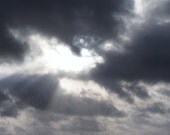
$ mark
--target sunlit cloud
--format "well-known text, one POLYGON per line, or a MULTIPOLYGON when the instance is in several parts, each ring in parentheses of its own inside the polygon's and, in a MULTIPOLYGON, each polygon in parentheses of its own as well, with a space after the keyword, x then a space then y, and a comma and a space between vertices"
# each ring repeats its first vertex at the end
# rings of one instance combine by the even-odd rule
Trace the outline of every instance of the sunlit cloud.
POLYGON ((20 66, 14 64, 10 65, 5 63, 5 64, 0 67, 2 69, 6 70, 6 73, 13 73, 17 71, 18 72, 23 72, 27 71, 29 73, 57 73, 61 71, 64 72, 72 72, 76 73, 83 72, 81 71, 87 72, 96 66, 97 63, 101 63, 103 62, 103 58, 93 51, 86 48, 81 48, 81 52, 80 55, 78 55, 74 54, 68 46, 61 42, 56 38, 49 38, 37 33, 31 33, 25 34, 23 37, 23 33, 17 30, 12 30, 11 28, 11 33, 15 38, 21 42, 24 42, 29 45, 30 50, 27 55, 25 59, 24 63, 21 63, 20 66))

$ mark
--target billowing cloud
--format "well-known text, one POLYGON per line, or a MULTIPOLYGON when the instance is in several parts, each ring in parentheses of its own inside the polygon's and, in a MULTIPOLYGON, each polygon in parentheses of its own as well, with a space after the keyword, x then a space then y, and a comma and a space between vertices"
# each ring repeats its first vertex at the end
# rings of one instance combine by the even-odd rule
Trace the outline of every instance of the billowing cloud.
POLYGON ((1 30, 1 40, 3 47, 1 47, 2 51, 0 52, 8 52, 14 55, 18 55, 23 53, 23 47, 18 45, 15 40, 13 41, 10 37, 9 33, 7 32, 8 28, 31 28, 45 34, 49 36, 56 36, 62 41, 70 45, 73 51, 79 54, 80 48, 76 45, 82 46, 80 45, 84 43, 84 40, 89 40, 85 42, 92 44, 90 46, 97 43, 97 44, 102 41, 113 37, 113 36, 117 31, 117 27, 118 22, 113 16, 114 13, 119 13, 124 12, 124 13, 128 11, 131 4, 128 3, 124 0, 114 1, 110 0, 106 1, 102 0, 85 0, 87 1, 79 0, 69 0, 71 1, 63 0, 59 0, 55 1, 55 0, 50 1, 45 0, 41 1, 24 1, 19 0, 9 1, 2 1, 1 8, 1 22, 0 26, 1 30), (80 38, 80 37, 84 38, 81 41, 80 38))
POLYGON ((118 1, 112 0, 25 0, 3 0, 0 5, 0 111, 0 134, 5 135, 11 134, 18 135, 40 134, 60 135, 108 135, 113 134, 118 135, 139 134, 156 135, 160 134, 169 135, 170 115, 170 92, 169 88, 170 74, 169 70, 170 66, 170 41, 169 37, 170 31, 169 0, 120 0, 118 1))
POLYGON ((104 77, 110 78, 114 80, 126 80, 131 81, 138 80, 159 81, 163 80, 165 81, 169 81, 168 75, 169 76, 168 70, 169 68, 169 45, 170 41, 168 37, 169 33, 169 25, 165 25, 161 26, 160 25, 150 24, 150 25, 143 28, 134 35, 134 40, 131 41, 130 44, 125 47, 125 51, 122 53, 111 53, 105 54, 105 63, 98 66, 98 68, 93 71, 94 76, 96 76, 96 78, 103 78, 104 80, 104 77))
MULTIPOLYGON (((91 77, 99 83, 108 89, 117 93, 123 96, 129 97, 128 93, 125 92, 119 82, 119 81, 136 82, 140 81, 151 82, 151 83, 156 82, 162 81, 169 82, 169 54, 170 49, 169 47, 170 41, 168 37, 170 29, 169 23, 162 24, 151 19, 146 21, 146 24, 136 25, 139 27, 134 27, 131 33, 130 39, 127 43, 123 44, 123 51, 114 52, 114 53, 110 51, 106 53, 103 53, 104 60, 105 62, 98 65, 91 73, 91 77), (118 85, 113 85, 116 83, 118 85)), ((142 97, 142 93, 137 95, 142 97)), ((145 93, 146 98, 148 93, 145 93)))
MULTIPOLYGON (((6 106, 8 106, 8 102, 13 105, 12 107, 11 105, 6 109, 4 106, 4 111, 7 113, 12 113, 10 109, 13 107, 20 110, 30 106, 31 107, 42 110, 47 110, 58 113, 69 115, 91 116, 95 116, 100 115, 109 116, 124 117, 125 113, 120 111, 115 107, 107 101, 97 101, 97 100, 85 97, 80 98, 73 95, 69 95, 62 93, 60 86, 58 84, 58 79, 56 76, 52 75, 32 75, 28 76, 20 74, 19 75, 15 75, 8 77, 4 79, 0 82, 1 89, 6 95, 2 93, 1 96, 2 103, 5 99, 6 106)), ((17 109, 16 112, 17 114, 17 109)))

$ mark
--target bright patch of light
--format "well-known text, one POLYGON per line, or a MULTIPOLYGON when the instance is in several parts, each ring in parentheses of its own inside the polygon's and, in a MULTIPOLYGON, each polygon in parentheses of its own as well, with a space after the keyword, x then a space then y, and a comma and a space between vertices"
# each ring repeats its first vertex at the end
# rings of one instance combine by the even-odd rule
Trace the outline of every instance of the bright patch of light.
POLYGON ((123 48, 118 44, 116 42, 112 42, 108 41, 106 42, 100 46, 101 49, 107 52, 111 51, 112 52, 121 52, 123 48))
POLYGON ((98 100, 103 99, 107 100, 109 95, 108 94, 106 90, 94 82, 92 81, 85 81, 75 80, 67 78, 64 78, 60 79, 60 84, 61 88, 63 88, 67 94, 72 94, 80 96, 98 99, 98 100), (84 87, 85 86, 87 87, 84 87))
POLYGON ((83 44, 84 42, 84 40, 82 39, 80 39, 80 43, 83 44))
POLYGON ((142 16, 143 14, 143 2, 142 1, 144 0, 135 0, 135 13, 142 16))
POLYGON ((106 51, 110 51, 114 49, 114 47, 112 43, 108 42, 109 43, 105 43, 102 47, 102 49, 106 51))
POLYGON ((50 47, 47 49, 44 48, 43 53, 43 58, 45 62, 47 65, 47 67, 53 70, 58 70, 71 71, 78 72, 82 70, 87 70, 95 67, 95 59, 90 56, 85 56, 84 51, 84 57, 80 57, 73 54, 69 48, 65 46, 61 46, 59 45, 51 49, 50 47))
MULTIPOLYGON (((60 42, 55 38, 48 38, 39 34, 32 33, 28 35, 27 35, 24 37, 22 37, 22 41, 20 42, 26 42, 30 47, 30 53, 28 57, 26 59, 27 63, 31 62, 32 67, 33 67, 35 63, 35 67, 37 66, 39 70, 45 71, 44 70, 45 67, 46 71, 53 72, 63 71, 66 72, 73 72, 77 73, 83 71, 88 71, 96 66, 96 63, 100 63, 104 61, 103 60, 102 57, 98 56, 96 53, 84 48, 81 49, 81 55, 79 56, 75 55, 71 50, 69 47, 69 45, 65 45, 65 44, 60 42)), ((21 38, 20 34, 17 33, 17 37, 19 41, 21 38)), ((80 39, 81 41, 79 42, 84 42, 84 39, 80 39)), ((13 33, 14 34, 17 32, 13 33)))

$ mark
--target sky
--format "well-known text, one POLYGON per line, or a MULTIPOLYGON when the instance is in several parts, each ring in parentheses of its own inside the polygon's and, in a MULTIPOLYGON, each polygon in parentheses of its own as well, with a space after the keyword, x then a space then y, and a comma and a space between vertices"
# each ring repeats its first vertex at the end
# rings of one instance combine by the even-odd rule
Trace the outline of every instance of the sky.
POLYGON ((0 9, 0 134, 5 135, 96 135, 169 135, 170 131, 170 48, 170 7, 170 0, 65 0, 1 0, 0 9))

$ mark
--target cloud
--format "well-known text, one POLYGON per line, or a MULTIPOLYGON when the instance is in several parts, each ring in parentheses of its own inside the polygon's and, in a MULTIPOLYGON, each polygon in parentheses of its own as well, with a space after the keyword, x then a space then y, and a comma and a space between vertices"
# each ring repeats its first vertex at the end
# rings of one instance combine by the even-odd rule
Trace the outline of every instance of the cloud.
MULTIPOLYGON (((13 98, 13 102, 11 101, 10 103, 9 99, 4 97, 6 95, 1 95, 1 100, 5 100, 13 105, 16 110, 20 111, 20 109, 23 109, 29 107, 33 107, 37 109, 44 110, 52 111, 53 112, 68 115, 93 116, 104 115, 102 116, 121 117, 125 117, 125 113, 119 110, 115 107, 108 101, 98 101, 94 99, 90 98, 83 97, 79 97, 72 95, 68 95, 63 93, 58 83, 58 79, 56 76, 48 74, 46 75, 31 75, 15 74, 15 75, 5 78, 0 81, 0 85, 2 90, 7 90, 8 92, 7 96, 13 98)), ((8 109, 5 109, 5 112, 8 113, 8 109)), ((12 109, 10 105, 9 110, 12 109)))
POLYGON ((87 116, 101 116, 116 117, 120 117, 118 118, 124 117, 126 116, 125 112, 119 110, 110 103, 107 101, 97 101, 94 99, 84 97, 80 98, 75 96, 65 95, 58 95, 60 96, 56 97, 50 107, 51 110, 58 113, 69 115, 87 116))
POLYGON ((103 130, 104 130, 102 126, 96 121, 98 120, 93 119, 81 118, 77 117, 79 118, 76 118, 71 122, 68 124, 61 126, 61 130, 64 131, 66 131, 73 132, 73 133, 78 131, 81 132, 99 132, 103 130))
MULTIPOLYGON (((165 81, 169 82, 170 78, 169 77, 170 71, 169 73, 170 62, 169 64, 170 59, 169 55, 170 49, 169 45, 170 43, 169 37, 168 37, 170 29, 169 25, 160 25, 151 23, 145 27, 141 28, 141 30, 136 30, 130 43, 124 47, 124 51, 123 52, 119 52, 111 53, 113 52, 108 52, 104 54, 104 63, 98 65, 90 74, 91 78, 106 88, 119 94, 120 95, 129 97, 129 95, 123 91, 121 86, 115 86, 115 83, 123 80, 126 81, 131 82, 135 81, 137 82, 141 80, 147 82, 154 82, 165 81)), ((136 93, 139 97, 142 96, 142 93, 136 93)), ((147 96, 147 94, 145 91, 145 96, 147 96)))
POLYGON ((163 26, 152 24, 142 30, 138 31, 138 33, 135 33, 133 40, 129 45, 125 47, 125 52, 121 53, 111 53, 105 54, 105 62, 104 64, 100 64, 96 70, 95 68, 93 72, 92 72, 94 76, 101 78, 106 78, 104 77, 110 78, 114 80, 124 80, 131 81, 136 80, 161 81, 159 80, 169 81, 169 61, 169 49, 170 51, 169 45, 170 41, 168 37, 170 28, 168 24, 163 26))
MULTIPOLYGON (((49 36, 55 36, 65 43, 69 44, 74 52, 79 53, 80 48, 76 46, 73 39, 80 40, 75 37, 89 37, 82 40, 87 40, 91 39, 95 42, 88 41, 84 41, 91 44, 100 43, 97 41, 105 40, 113 37, 117 31, 117 27, 118 23, 115 17, 113 17, 113 13, 126 13, 132 6, 132 1, 128 0, 129 2, 123 0, 116 1, 110 0, 105 1, 103 0, 85 0, 87 1, 79 0, 69 0, 71 1, 63 0, 56 0, 58 1, 53 0, 51 1, 43 0, 32 1, 34 0, 25 1, 17 0, 11 1, 7 0, 2 2, 1 7, 1 15, 2 15, 0 27, 1 31, 1 40, 4 44, 3 47, 5 50, 2 49, 2 52, 10 52, 7 54, 20 55, 24 53, 23 48, 19 46, 10 38, 5 36, 7 28, 27 28, 29 27, 33 29, 43 33, 49 36)), ((78 41, 75 41, 81 46, 82 43, 78 41)))
POLYGON ((169 97, 170 97, 170 93, 169 89, 167 90, 163 90, 161 93, 166 96, 169 97))
POLYGON ((11 60, 17 60, 18 62, 23 60, 24 55, 26 51, 27 49, 28 51, 28 47, 25 43, 25 45, 23 45, 19 42, 14 39, 10 33, 6 28, 4 25, 5 24, 0 23, 0 45, 1 43, 0 48, 1 46, 0 51, 0 61, 3 62, 12 62, 9 60, 13 59, 11 60))
POLYGON ((169 134, 169 119, 170 115, 169 94, 168 90, 170 78, 170 52, 170 43, 169 34, 170 29, 169 8, 169 0, 149 0, 151 1, 139 0, 53 0, 49 1, 45 0, 12 0, 14 1, 6 0, 0 4, 0 67, 1 71, 0 76, 0 118, 0 130, 3 135, 12 134, 49 134, 53 135, 57 134, 93 134, 101 135, 118 134, 146 134, 150 135, 155 134, 169 134), (84 58, 92 60, 91 68, 85 65, 84 58), (79 65, 83 66, 80 72, 73 72, 79 65), (59 47, 61 47, 61 54, 59 58, 56 52, 60 52, 59 47), (76 61, 70 57, 78 59, 77 65, 72 63, 76 61), (71 54, 66 57, 66 49, 71 54), (101 58, 103 62, 98 62, 97 57, 101 58), (69 72, 63 70, 63 66, 67 68, 69 72), (19 63, 17 62, 24 60, 24 62, 19 63))
POLYGON ((18 110, 18 108, 15 101, 8 95, 6 93, 2 92, 1 91, 0 101, 1 99, 0 106, 0 116, 7 117, 15 117, 19 114, 17 108, 18 110))
POLYGON ((19 99, 21 103, 23 103, 22 102, 37 108, 41 109, 45 109, 48 105, 51 99, 53 94, 57 88, 57 80, 52 80, 55 79, 51 76, 53 75, 27 75, 15 75, 11 76, 2 80, 1 81, 1 85, 2 89, 7 89, 9 92, 11 94, 19 99))
POLYGON ((127 90, 128 91, 132 92, 132 93, 141 99, 148 99, 150 97, 146 87, 142 85, 138 82, 133 82, 124 86, 127 90))
POLYGON ((170 41, 168 37, 170 29, 168 22, 160 24, 160 19, 165 22, 165 19, 159 14, 156 15, 157 12, 162 12, 164 5, 168 6, 167 2, 162 2, 162 3, 151 1, 146 5, 141 2, 141 5, 136 5, 136 8, 141 8, 141 10, 145 10, 149 12, 149 14, 142 12, 142 16, 128 17, 132 19, 124 18, 125 22, 124 23, 125 29, 122 29, 122 33, 121 31, 118 36, 119 37, 127 36, 128 40, 121 39, 111 43, 113 47, 115 43, 123 48, 121 51, 99 51, 98 53, 103 56, 104 62, 97 64, 96 68, 91 71, 89 75, 89 78, 95 81, 99 84, 107 89, 116 93, 120 97, 125 99, 132 104, 134 101, 132 94, 142 99, 150 98, 148 92, 138 85, 139 82, 142 81, 149 83, 156 83, 160 81, 169 82, 169 69, 168 71, 170 65, 169 60, 169 55, 170 49, 169 47, 170 41), (130 87, 126 88, 122 85, 121 81, 132 83, 130 87), (150 6, 154 3, 154 7, 150 6), (161 18, 158 20, 155 18, 161 18), (135 85, 137 86, 133 86, 133 82, 135 85))
POLYGON ((154 103, 143 109, 141 110, 145 113, 149 113, 156 114, 160 114, 164 115, 164 114, 168 113, 168 110, 164 104, 160 102, 156 102, 158 103, 154 103))

